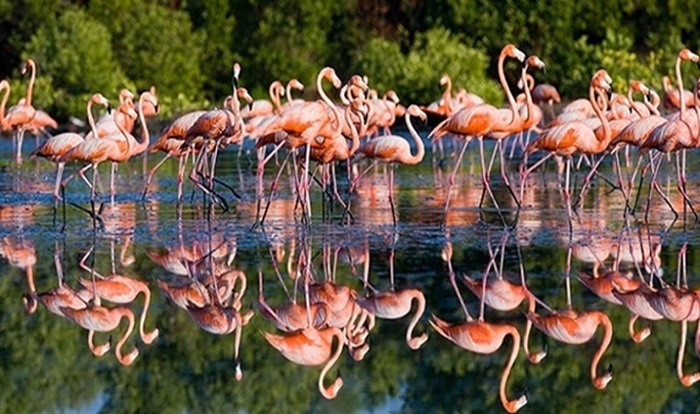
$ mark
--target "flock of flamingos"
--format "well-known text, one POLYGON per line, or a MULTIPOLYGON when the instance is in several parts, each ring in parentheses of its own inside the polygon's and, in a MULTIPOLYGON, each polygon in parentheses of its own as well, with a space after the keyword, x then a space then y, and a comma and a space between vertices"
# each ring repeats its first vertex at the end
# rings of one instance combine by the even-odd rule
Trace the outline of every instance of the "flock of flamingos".
MULTIPOLYGON (((270 100, 255 100, 239 85, 240 65, 233 65, 233 93, 224 100, 222 109, 190 112, 176 119, 151 143, 146 119, 159 111, 155 88, 136 96, 123 89, 118 107, 95 122, 92 106, 112 107, 99 92, 87 101, 87 116, 91 131, 85 136, 69 132, 52 136, 31 154, 57 163, 54 197, 56 209, 75 173, 91 188, 91 209, 84 209, 96 222, 102 219, 95 208, 98 165, 111 162, 110 198, 114 204, 116 166, 146 151, 164 151, 165 157, 149 172, 143 193, 146 198, 154 173, 169 158, 178 158, 178 204, 188 164, 188 178, 216 205, 227 211, 229 202, 216 188, 234 189, 215 177, 218 152, 232 144, 242 145, 244 138, 254 139, 258 158, 255 195, 257 209, 256 224, 262 225, 286 163, 293 162, 295 194, 303 223, 311 224, 311 186, 316 181, 329 199, 340 204, 349 217, 350 196, 362 178, 379 163, 389 163, 389 200, 394 224, 398 224, 393 191, 393 165, 421 163, 426 149, 412 122, 412 117, 425 120, 428 115, 443 118, 429 134, 437 146, 447 134, 461 141, 457 163, 447 182, 445 213, 449 210, 450 191, 469 142, 477 138, 483 187, 480 205, 488 198, 507 225, 491 186, 491 171, 498 162, 502 180, 519 212, 529 174, 554 157, 563 176, 562 192, 570 224, 576 207, 585 202, 585 192, 595 175, 609 182, 624 195, 626 215, 637 207, 631 193, 639 174, 638 200, 644 176, 650 174, 646 214, 653 192, 659 195, 678 218, 678 213, 656 180, 665 153, 674 153, 678 188, 688 209, 699 218, 686 191, 686 150, 700 145, 699 81, 692 93, 682 88, 681 62, 699 62, 699 56, 683 48, 675 63, 677 89, 666 88, 664 106, 680 109, 663 118, 659 113, 660 96, 640 82, 632 81, 626 96, 610 94, 612 79, 603 68, 591 77, 588 99, 574 100, 547 124, 537 103, 559 103, 559 96, 551 85, 535 85, 529 69, 545 69, 543 61, 506 44, 498 58, 498 75, 510 107, 500 110, 461 90, 453 97, 449 76, 440 81, 446 87, 442 98, 428 106, 402 106, 391 90, 381 99, 368 87, 366 78, 355 75, 344 85, 331 67, 322 68, 316 79, 319 101, 292 100, 293 89, 304 89, 297 80, 270 84, 270 100), (524 93, 513 98, 503 70, 507 58, 522 63, 519 86, 524 93), (575 203, 570 178, 575 156, 591 166, 575 203), (265 197, 264 167, 285 147, 288 151, 265 197), (335 165, 347 160, 348 191, 346 200, 339 194, 335 165), (413 143, 388 131, 397 117, 404 116, 413 143), (518 147, 522 156, 516 185, 512 185, 508 159, 518 147), (615 179, 607 179, 597 169, 608 154, 614 156, 615 179), (619 155, 631 145, 639 148, 637 164, 621 161, 619 155), (324 79, 338 89, 342 105, 334 103, 324 91, 324 79), (68 162, 78 162, 82 167, 64 180, 63 169, 68 162), (357 171, 356 154, 373 161, 362 171, 357 171), (527 158, 538 150, 547 153, 530 166, 527 158), (493 153, 485 155, 484 140, 494 140, 493 153), (137 118, 141 126, 140 138, 132 134, 137 118), (643 101, 634 101, 633 93, 641 93, 643 101), (84 175, 92 167, 92 181, 84 175)), ((364 295, 328 276, 324 282, 312 281, 310 242, 300 248, 288 276, 303 287, 304 301, 292 300, 275 308, 265 302, 260 278, 258 310, 284 334, 265 333, 265 339, 289 360, 302 365, 324 365, 317 385, 324 398, 334 398, 344 383, 340 377, 327 387, 323 379, 347 345, 352 359, 361 360, 369 349, 367 340, 376 318, 399 319, 409 314, 414 300, 418 306, 405 337, 409 348, 417 350, 429 339, 427 334, 412 336, 425 308, 425 298, 419 289, 395 289, 391 267, 391 289, 379 292, 368 282, 369 252, 324 248, 324 275, 331 256, 364 266, 364 295)), ((522 345, 528 359, 537 365, 546 355, 546 351, 530 352, 527 339, 533 326, 562 343, 579 344, 590 341, 600 325, 605 334, 591 364, 591 381, 596 388, 604 389, 612 379, 611 369, 599 375, 597 367, 612 338, 612 323, 601 311, 573 311, 567 277, 567 308, 552 310, 527 288, 521 261, 519 285, 502 278, 507 236, 502 244, 489 250, 491 258, 481 281, 464 278, 463 283, 481 299, 480 316, 471 317, 459 291, 451 264, 452 248, 449 242, 442 251, 455 293, 466 315, 463 323, 449 323, 433 315, 429 323, 435 331, 464 349, 485 354, 496 352, 508 335, 515 341, 501 379, 499 393, 504 409, 513 413, 528 403, 525 396, 510 400, 506 395, 506 381, 522 345), (484 321, 484 305, 503 311, 517 309, 524 300, 528 303, 526 328, 523 340, 514 325, 484 321), (534 313, 538 304, 549 312, 545 315, 534 313)), ((617 253, 614 269, 601 274, 595 264, 592 276, 581 275, 581 282, 607 301, 627 307, 634 315, 629 327, 634 342, 643 342, 651 330, 635 331, 634 324, 639 317, 650 320, 666 319, 682 323, 682 337, 677 368, 680 381, 687 387, 700 379, 700 373, 683 374, 682 363, 688 322, 700 319, 700 293, 689 289, 683 277, 686 248, 681 249, 677 285, 669 285, 660 278, 658 246, 628 237, 626 245, 603 252, 572 246, 568 255, 599 265, 615 249, 617 253), (635 264, 640 278, 632 278, 617 269, 621 260, 635 264)), ((235 332, 236 380, 243 379, 238 354, 242 330, 255 312, 241 310, 247 276, 232 266, 236 247, 225 241, 208 241, 164 252, 148 252, 151 259, 182 280, 177 285, 159 281, 160 290, 174 304, 187 311, 204 330, 221 336, 235 332)), ((100 275, 86 262, 93 250, 87 252, 79 264, 93 278, 80 280, 82 288, 76 290, 65 284, 56 258, 58 287, 38 294, 33 279, 34 251, 5 239, 0 246, 1 255, 26 271, 30 293, 25 296, 26 309, 33 313, 40 302, 50 311, 89 329, 88 344, 97 357, 109 352, 112 343, 94 345, 94 331, 113 331, 124 317, 130 324, 114 349, 120 363, 130 365, 138 355, 138 349, 123 355, 122 348, 135 326, 134 314, 125 306, 104 307, 101 300, 124 306, 144 292, 145 302, 139 328, 142 343, 151 344, 160 332, 143 330, 151 292, 145 283, 116 274, 100 275)), ((21 163, 24 132, 39 135, 56 126, 49 116, 32 106, 32 91, 37 66, 28 59, 22 72, 32 72, 26 96, 5 112, 10 83, 0 82, 5 91, 0 108, 0 130, 14 133, 17 163, 21 163)), ((122 254, 122 266, 130 261, 122 254)))

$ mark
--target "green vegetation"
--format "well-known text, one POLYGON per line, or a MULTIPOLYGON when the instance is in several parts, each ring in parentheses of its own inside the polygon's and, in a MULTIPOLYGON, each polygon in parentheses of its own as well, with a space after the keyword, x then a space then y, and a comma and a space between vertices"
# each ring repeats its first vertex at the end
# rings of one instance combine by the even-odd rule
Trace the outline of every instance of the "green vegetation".
MULTIPOLYGON (((526 52, 539 55, 548 65, 547 74, 537 73, 537 79, 556 85, 566 99, 584 95, 591 73, 602 66, 608 69, 621 93, 631 78, 637 78, 658 89, 662 75, 669 74, 675 53, 684 45, 696 50, 698 45, 694 30, 700 23, 700 0, 660 3, 647 0, 632 0, 548 3, 534 0, 441 0, 426 2, 411 0, 397 2, 335 1, 206 0, 198 2, 127 0, 101 0, 86 2, 63 0, 0 0, 0 22, 4 39, 0 47, 0 78, 13 78, 12 104, 22 95, 27 80, 17 81, 22 58, 32 56, 40 68, 36 103, 64 121, 68 115, 83 116, 86 94, 98 91, 113 99, 122 86, 140 90, 157 85, 166 117, 189 108, 210 106, 219 101, 230 91, 232 62, 241 61, 243 69, 240 83, 261 98, 272 80, 296 77, 306 84, 308 97, 315 96, 313 82, 318 69, 328 64, 336 68, 343 79, 360 71, 381 94, 394 88, 404 103, 428 103, 440 95, 438 81, 443 72, 452 75, 456 87, 464 87, 496 105, 504 99, 496 80, 495 59, 503 44, 511 42, 526 52)), ((512 66, 506 72, 512 85, 518 73, 512 66)), ((691 69, 688 83, 698 71, 691 69)))

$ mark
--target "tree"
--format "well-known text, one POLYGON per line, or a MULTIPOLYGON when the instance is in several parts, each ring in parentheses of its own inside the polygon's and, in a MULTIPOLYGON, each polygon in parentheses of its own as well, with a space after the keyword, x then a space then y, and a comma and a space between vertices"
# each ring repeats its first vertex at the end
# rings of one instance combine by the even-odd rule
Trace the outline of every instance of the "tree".
POLYGON ((127 81, 112 52, 110 33, 103 25, 88 16, 86 12, 77 8, 69 7, 55 20, 40 28, 32 37, 23 54, 23 58, 32 57, 37 63, 39 79, 37 83, 51 88, 43 91, 37 87, 36 94, 37 107, 48 107, 57 116, 65 118, 70 114, 81 116, 84 112, 85 105, 90 95, 96 92, 114 96, 127 81))

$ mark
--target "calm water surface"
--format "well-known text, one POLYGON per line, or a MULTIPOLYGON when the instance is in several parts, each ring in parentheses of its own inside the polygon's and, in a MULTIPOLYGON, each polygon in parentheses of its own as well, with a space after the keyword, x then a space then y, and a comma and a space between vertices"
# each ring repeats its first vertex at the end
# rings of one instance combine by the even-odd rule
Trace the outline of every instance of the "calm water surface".
MULTIPOLYGON (((350 205, 355 223, 340 225, 342 208, 326 209, 318 188, 314 188, 312 226, 296 223, 289 172, 283 175, 264 229, 251 230, 255 217, 254 184, 255 160, 248 154, 238 158, 235 150, 222 154, 217 175, 243 195, 239 200, 222 188, 222 194, 231 202, 231 212, 208 214, 198 191, 190 201, 191 184, 186 183, 182 210, 176 209, 175 162, 164 164, 145 203, 140 201, 145 169, 156 164, 161 155, 135 160, 119 168, 116 205, 103 204, 104 226, 94 231, 90 217, 69 205, 63 233, 60 209, 54 225, 52 193, 54 170, 45 160, 27 161, 20 168, 4 160, 0 165, 0 273, 0 366, 0 406, 7 412, 405 412, 500 412, 499 381, 514 341, 508 337, 497 352, 487 355, 465 351, 440 336, 429 324, 432 313, 449 322, 464 322, 464 313, 449 280, 450 261, 470 315, 479 317, 481 301, 463 285, 463 274, 479 279, 486 273, 519 284, 521 262, 529 288, 551 307, 566 307, 567 256, 570 251, 572 306, 578 310, 599 310, 609 317, 614 328, 611 344, 604 354, 597 372, 613 367, 613 379, 604 391, 595 390, 590 379, 590 362, 603 337, 602 326, 585 345, 566 345, 533 330, 530 347, 549 351, 539 365, 531 364, 520 349, 506 388, 509 399, 527 392, 528 403, 521 412, 696 412, 700 399, 699 386, 684 388, 675 373, 680 331, 679 322, 639 320, 638 329, 650 326, 653 334, 640 345, 631 340, 626 327, 631 312, 598 298, 578 281, 576 276, 612 269, 614 256, 635 246, 658 253, 657 265, 670 284, 685 260, 689 286, 698 286, 700 233, 692 219, 675 221, 658 197, 652 201, 649 223, 624 218, 622 196, 601 182, 589 192, 583 209, 578 210, 571 233, 553 167, 532 176, 525 193, 525 206, 513 228, 506 230, 489 202, 483 212, 476 208, 481 192, 478 154, 472 146, 458 175, 449 213, 443 216, 444 184, 455 160, 448 146, 446 160, 429 152, 421 166, 396 168, 396 195, 399 223, 394 229, 388 202, 388 176, 381 168, 362 182, 350 205), (324 380, 327 386, 341 374, 344 384, 333 401, 324 400, 316 386, 321 366, 301 366, 287 360, 265 340, 264 332, 283 334, 259 311, 259 274, 264 284, 265 299, 272 307, 304 298, 303 275, 351 288, 362 298, 367 290, 389 291, 392 268, 396 290, 415 288, 425 297, 426 306, 413 335, 427 334, 428 340, 417 350, 411 350, 404 337, 417 305, 401 320, 378 319, 364 342, 370 349, 359 362, 345 349, 324 380), (29 277, 39 293, 58 287, 57 263, 68 287, 79 290, 81 277, 89 287, 91 274, 78 263, 93 248, 84 265, 103 275, 118 274, 144 282, 152 295, 145 323, 146 333, 157 327, 160 335, 149 345, 137 333, 144 300, 142 294, 129 304, 116 305, 104 299, 102 305, 134 314, 136 328, 123 347, 126 355, 136 347, 140 353, 130 366, 119 365, 113 350, 98 358, 87 348, 87 330, 41 306, 29 314, 22 303, 30 292, 29 277), (220 273, 243 275, 247 283, 240 300, 240 315, 253 315, 240 331, 240 363, 244 378, 237 382, 234 355, 235 334, 215 335, 204 331, 191 315, 163 293, 166 286, 192 286, 182 258, 193 260, 189 270, 200 277, 215 268, 220 273), (170 267, 158 265, 158 258, 171 257, 170 267), (364 275, 372 287, 364 289, 364 275)), ((526 305, 505 313, 485 307, 485 321, 512 325, 524 335, 526 305)), ((500 179, 494 177, 495 195, 509 224, 515 219, 513 204, 500 179)), ((88 208, 87 188, 76 178, 67 189, 67 198, 88 208)), ((95 344, 116 343, 128 327, 124 320, 114 331, 95 333, 95 344)), ((685 374, 700 370, 692 339, 687 340, 684 365, 685 374)), ((648 275, 644 263, 621 262, 623 273, 648 275)), ((103 201, 108 199, 108 168, 101 167, 103 201)), ((11 147, 6 139, 0 147, 0 159, 10 160, 11 147)), ((340 192, 345 198, 347 183, 344 167, 339 167, 340 192)), ((673 190, 672 173, 661 172, 662 187, 673 190)), ((228 282, 221 278, 217 287, 226 300, 228 282)), ((671 201, 682 210, 682 199, 672 190, 671 201)), ((690 198, 700 200, 696 185, 689 185, 690 198)), ((690 158, 688 171, 696 171, 698 162, 690 158)), ((277 168, 272 165, 265 174, 268 182, 277 168)), ((243 291, 237 280, 233 300, 243 291)), ((218 305, 214 295, 209 295, 210 306, 218 305)), ((610 166, 602 172, 611 177, 610 166)))

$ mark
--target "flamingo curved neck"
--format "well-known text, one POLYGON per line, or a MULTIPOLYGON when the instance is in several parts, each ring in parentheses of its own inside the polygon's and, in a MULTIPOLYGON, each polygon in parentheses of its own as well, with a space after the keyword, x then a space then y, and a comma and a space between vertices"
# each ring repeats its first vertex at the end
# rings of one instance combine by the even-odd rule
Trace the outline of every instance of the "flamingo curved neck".
POLYGON ((30 60, 31 75, 29 83, 27 88, 26 95, 26 105, 31 107, 32 103, 33 88, 34 84, 36 75, 36 66, 34 62, 30 60))
POLYGON ((144 330, 145 321, 149 309, 151 296, 150 291, 147 287, 142 290, 144 297, 144 302, 142 311, 140 317, 139 328, 139 332, 142 339, 147 345, 155 338, 157 330, 154 330, 151 334, 146 334, 144 330))
MULTIPOLYGON (((603 325, 604 331, 604 336, 601 344, 594 354, 591 366, 591 377, 595 386, 602 378, 597 375, 597 367, 603 355, 612 341, 613 328, 611 322, 605 314, 599 313, 598 312, 599 324, 603 325)), ((608 384, 603 383, 601 388, 603 388, 608 384)))
POLYGON ((511 326, 503 326, 506 330, 505 335, 511 335, 513 339, 513 344, 509 358, 501 376, 499 387, 499 396, 504 407, 510 412, 514 412, 519 409, 518 405, 522 406, 525 403, 521 402, 522 398, 517 400, 509 401, 506 395, 506 386, 512 368, 519 352, 520 340, 520 336, 517 330, 511 326))
POLYGON ((510 125, 514 124, 519 117, 515 100, 512 94, 505 78, 504 70, 503 66, 507 55, 504 49, 499 56, 498 63, 498 74, 500 83, 503 89, 506 94, 512 113, 512 117, 510 125))
POLYGON ((117 357, 119 361, 123 364, 128 360, 121 352, 122 348, 126 341, 133 331, 135 324, 133 313, 127 310, 122 310, 119 315, 120 320, 126 317, 128 321, 128 326, 124 333, 120 338, 116 346, 115 351, 117 357))
POLYGON ((121 123, 116 121, 116 115, 114 118, 114 122, 117 128, 120 132, 124 138, 126 142, 125 151, 121 154, 128 157, 131 152, 131 141, 133 137, 125 128, 121 123))
POLYGON ((685 104, 683 84, 680 65, 681 65, 681 59, 680 55, 676 57, 675 66, 675 72, 680 103, 680 120, 684 119, 686 111, 686 106, 685 104))
POLYGON ((411 296, 411 302, 414 298, 417 302, 417 308, 415 313, 407 329, 406 334, 406 340, 411 348, 416 349, 421 345, 421 339, 426 336, 413 337, 413 332, 419 320, 423 314, 425 310, 425 299, 424 295, 418 292, 413 292, 411 296), (417 345, 416 348, 413 348, 414 343, 417 345))
MULTIPOLYGON (((594 111, 600 120, 603 128, 603 137, 598 139, 598 145, 601 151, 607 147, 611 139, 611 129, 608 121, 595 97, 596 89, 592 82, 589 88, 589 99, 592 105, 594 111)), ((605 101, 605 96, 601 98, 605 101)))
POLYGON ((323 101, 329 108, 333 113, 337 123, 336 134, 338 134, 342 130, 341 119, 342 118, 337 107, 330 99, 325 92, 322 86, 322 80, 325 76, 326 72, 327 71, 323 70, 317 76, 316 84, 319 95, 323 101))
POLYGON ((97 139, 98 137, 99 139, 98 131, 95 122, 94 117, 91 111, 93 105, 93 101, 92 99, 88 101, 87 106, 87 116, 89 125, 91 129, 93 138, 97 139))
POLYGON ((272 102, 275 109, 276 114, 280 114, 282 111, 280 99, 280 94, 281 84, 274 82, 270 85, 268 92, 272 102))
POLYGON ((137 142, 135 153, 140 153, 146 150, 149 144, 150 139, 148 130, 143 109, 144 94, 142 94, 139 99, 138 106, 138 110, 139 118, 141 125, 141 142, 137 142))
POLYGON ((534 114, 533 116, 534 107, 532 99, 531 90, 534 86, 534 78, 527 73, 528 66, 527 65, 522 68, 522 77, 526 99, 527 116, 524 121, 526 129, 528 129, 533 126, 534 122, 534 114), (531 84, 529 83, 531 80, 531 84))
POLYGON ((10 94, 10 87, 9 83, 3 85, 3 89, 5 89, 5 93, 0 104, 0 123, 4 122, 6 105, 10 94))
POLYGON ((416 144, 417 148, 417 153, 411 156, 406 164, 413 165, 420 163, 423 159, 425 154, 425 150, 423 142, 419 135, 413 126, 410 117, 408 110, 405 115, 406 124, 410 134, 416 144))
POLYGON ((452 112, 452 108, 451 104, 452 98, 451 92, 452 88, 452 83, 451 78, 447 77, 446 86, 445 90, 444 91, 442 99, 447 110, 446 112, 447 116, 450 116, 452 112))
MULTIPOLYGON (((351 116, 351 110, 348 106, 345 111, 345 121, 348 125, 350 129, 352 142, 351 146, 349 150, 349 156, 351 157, 358 149, 360 144, 359 135, 351 116)), ((361 115, 359 115, 361 124, 364 124, 364 122, 361 115)))
POLYGON ((320 373, 318 383, 319 390, 326 399, 331 399, 335 398, 338 389, 342 384, 342 379, 339 377, 332 385, 327 388, 324 387, 323 382, 325 376, 341 355, 344 343, 344 338, 340 330, 336 328, 326 328, 329 329, 333 329, 333 335, 330 342, 328 346, 332 346, 332 340, 334 338, 337 338, 338 345, 334 354, 327 362, 320 373), (335 385, 340 381, 340 386, 335 385))

